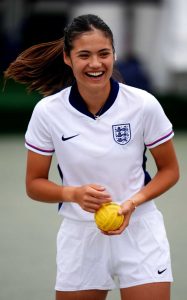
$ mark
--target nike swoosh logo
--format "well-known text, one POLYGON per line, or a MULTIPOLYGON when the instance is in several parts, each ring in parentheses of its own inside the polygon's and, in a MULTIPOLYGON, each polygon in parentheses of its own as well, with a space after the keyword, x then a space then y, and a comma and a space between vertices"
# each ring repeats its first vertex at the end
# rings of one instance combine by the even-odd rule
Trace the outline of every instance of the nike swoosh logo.
POLYGON ((68 137, 64 137, 64 134, 62 137, 62 141, 66 141, 75 137, 79 135, 80 134, 78 134, 68 137))
POLYGON ((160 275, 161 274, 167 270, 167 267, 166 269, 160 270, 158 270, 158 274, 160 275))

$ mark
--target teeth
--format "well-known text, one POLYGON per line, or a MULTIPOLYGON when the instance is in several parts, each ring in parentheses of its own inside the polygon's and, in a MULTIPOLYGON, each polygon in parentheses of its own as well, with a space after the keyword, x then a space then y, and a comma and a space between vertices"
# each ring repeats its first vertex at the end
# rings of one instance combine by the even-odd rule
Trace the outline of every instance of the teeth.
POLYGON ((99 76, 103 74, 103 72, 92 72, 87 74, 90 76, 96 77, 99 76))

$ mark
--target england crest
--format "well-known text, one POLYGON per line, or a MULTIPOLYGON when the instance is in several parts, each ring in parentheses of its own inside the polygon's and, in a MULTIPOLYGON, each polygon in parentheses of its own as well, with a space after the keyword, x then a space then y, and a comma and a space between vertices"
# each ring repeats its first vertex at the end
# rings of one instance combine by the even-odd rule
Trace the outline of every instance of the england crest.
POLYGON ((131 131, 130 124, 128 123, 126 124, 122 124, 112 125, 113 133, 113 135, 115 142, 121 145, 125 145, 126 144, 130 141, 131 137, 131 131))

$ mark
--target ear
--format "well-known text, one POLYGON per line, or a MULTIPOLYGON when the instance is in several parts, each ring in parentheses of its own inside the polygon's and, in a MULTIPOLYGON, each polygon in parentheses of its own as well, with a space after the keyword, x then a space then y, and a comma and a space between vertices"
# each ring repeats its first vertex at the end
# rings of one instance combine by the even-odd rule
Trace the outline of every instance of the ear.
POLYGON ((63 53, 63 57, 65 64, 66 64, 70 67, 72 68, 72 65, 70 57, 64 52, 63 53))

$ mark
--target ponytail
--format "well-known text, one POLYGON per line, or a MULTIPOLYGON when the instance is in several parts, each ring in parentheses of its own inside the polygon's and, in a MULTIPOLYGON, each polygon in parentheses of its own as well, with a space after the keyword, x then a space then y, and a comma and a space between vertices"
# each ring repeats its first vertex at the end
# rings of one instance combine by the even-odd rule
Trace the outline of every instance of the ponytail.
MULTIPOLYGON (((115 52, 112 32, 106 23, 96 15, 89 14, 87 15, 83 15, 73 19, 72 23, 64 29, 64 37, 55 41, 35 45, 29 48, 20 54, 14 62, 12 62, 4 73, 5 79, 11 78, 20 83, 26 84, 28 91, 37 91, 45 96, 47 96, 55 93, 66 87, 71 86, 75 79, 71 68, 67 65, 65 63, 63 59, 63 52, 65 51, 66 55, 70 56, 70 53, 73 48, 73 41, 84 32, 88 32, 93 30, 93 28, 100 30, 110 39, 114 54, 115 52)), ((113 78, 121 81, 122 77, 114 66, 113 78)))
POLYGON ((26 84, 27 88, 29 92, 33 91, 37 91, 45 96, 47 96, 55 93, 66 87, 70 86, 73 83, 74 79, 73 73, 70 67, 65 64, 63 59, 64 37, 55 41, 35 45, 27 49, 20 54, 15 61, 12 62, 4 73, 5 80, 11 78, 19 83, 26 84))

